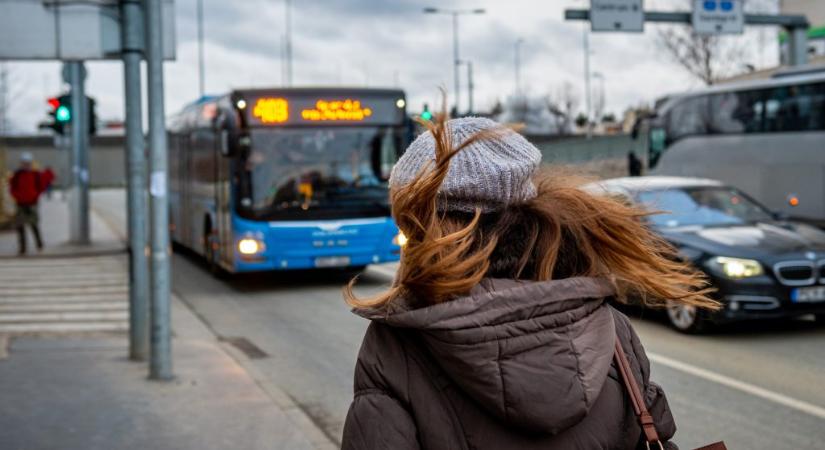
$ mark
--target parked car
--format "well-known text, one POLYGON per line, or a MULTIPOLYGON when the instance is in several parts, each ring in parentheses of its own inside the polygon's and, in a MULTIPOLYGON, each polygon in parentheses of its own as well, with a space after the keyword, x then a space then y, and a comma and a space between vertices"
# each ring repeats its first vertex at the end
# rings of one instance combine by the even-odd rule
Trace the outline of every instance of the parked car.
POLYGON ((587 187, 592 190, 618 196, 661 213, 653 214, 646 218, 652 228, 677 248, 681 257, 703 271, 717 290, 715 297, 723 304, 720 311, 709 313, 688 305, 672 305, 667 308, 667 316, 673 327, 684 332, 699 332, 710 325, 741 320, 788 317, 814 314, 818 320, 825 320, 825 232, 812 226, 788 220, 780 214, 773 213, 751 197, 735 188, 713 180, 693 178, 653 176, 604 180, 587 187))

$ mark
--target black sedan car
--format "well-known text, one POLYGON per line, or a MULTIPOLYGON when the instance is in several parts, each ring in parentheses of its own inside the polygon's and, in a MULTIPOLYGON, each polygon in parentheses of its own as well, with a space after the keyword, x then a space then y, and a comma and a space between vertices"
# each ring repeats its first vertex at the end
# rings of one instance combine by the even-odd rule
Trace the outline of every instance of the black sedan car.
POLYGON ((604 191, 662 213, 652 215, 647 218, 651 227, 680 250, 680 255, 707 274, 717 291, 716 297, 722 304, 722 309, 714 313, 708 313, 683 305, 667 307, 667 315, 671 324, 682 332, 699 332, 711 324, 751 319, 789 317, 814 314, 818 320, 825 320, 825 232, 812 226, 788 220, 772 212, 743 192, 713 180, 673 177, 637 177, 606 180, 591 186, 594 191, 604 191))

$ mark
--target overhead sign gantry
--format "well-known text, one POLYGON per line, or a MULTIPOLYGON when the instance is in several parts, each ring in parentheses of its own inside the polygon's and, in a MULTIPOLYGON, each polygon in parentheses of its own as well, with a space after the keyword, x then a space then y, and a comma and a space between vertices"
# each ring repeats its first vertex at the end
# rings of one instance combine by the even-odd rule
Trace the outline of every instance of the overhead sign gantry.
POLYGON ((808 50, 807 45, 807 30, 810 25, 805 15, 744 14, 742 0, 694 0, 692 11, 667 12, 657 11, 643 11, 641 0, 591 0, 591 9, 565 9, 565 20, 590 20, 592 31, 642 32, 644 22, 672 23, 692 25, 696 33, 713 35, 722 34, 742 34, 745 25, 770 26, 781 26, 788 34, 790 53, 790 65, 803 65, 807 63, 808 50))

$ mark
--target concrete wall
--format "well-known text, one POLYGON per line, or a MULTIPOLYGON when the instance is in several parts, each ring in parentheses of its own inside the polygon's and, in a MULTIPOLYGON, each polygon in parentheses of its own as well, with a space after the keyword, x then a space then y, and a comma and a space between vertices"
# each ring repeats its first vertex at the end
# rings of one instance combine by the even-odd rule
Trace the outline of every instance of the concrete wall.
MULTIPOLYGON (((33 154, 36 162, 41 167, 51 166, 57 175, 56 182, 56 187, 64 187, 70 180, 70 154, 68 150, 59 150, 55 148, 54 139, 50 136, 24 136, 22 137, 10 137, 0 138, 0 156, 5 164, 6 171, 12 171, 18 166, 20 154, 27 150, 33 154)), ((89 164, 90 186, 97 187, 125 186, 125 160, 123 136, 102 136, 91 138, 89 153, 89 164)))

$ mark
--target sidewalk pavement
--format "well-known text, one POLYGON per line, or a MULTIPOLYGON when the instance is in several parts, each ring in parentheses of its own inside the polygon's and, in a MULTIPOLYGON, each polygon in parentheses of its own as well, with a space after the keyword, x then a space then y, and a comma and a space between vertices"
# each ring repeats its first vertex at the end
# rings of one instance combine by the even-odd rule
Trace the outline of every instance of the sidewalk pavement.
MULTIPOLYGON (((38 252, 30 229, 26 229, 28 256, 55 256, 59 255, 76 256, 80 254, 97 254, 117 252, 125 248, 120 236, 97 215, 93 209, 90 210, 90 234, 93 244, 80 246, 70 243, 69 220, 69 202, 66 195, 61 191, 54 191, 51 198, 42 195, 39 204, 40 229, 44 245, 43 251, 38 252)), ((0 230, 0 258, 9 257, 17 258, 18 246, 18 236, 14 228, 0 230)))
MULTIPOLYGON (((26 450, 53 449, 69 450, 124 449, 330 449, 336 447, 287 395, 254 370, 242 344, 233 339, 216 337, 183 303, 173 298, 172 313, 174 381, 164 382, 149 381, 147 364, 127 360, 127 253, 68 254, 66 250, 41 257, 0 257, 0 449, 26 450)), ((92 217, 95 243, 114 235, 98 217, 92 217)), ((41 210, 41 221, 59 220, 59 208, 47 201, 41 210)))

